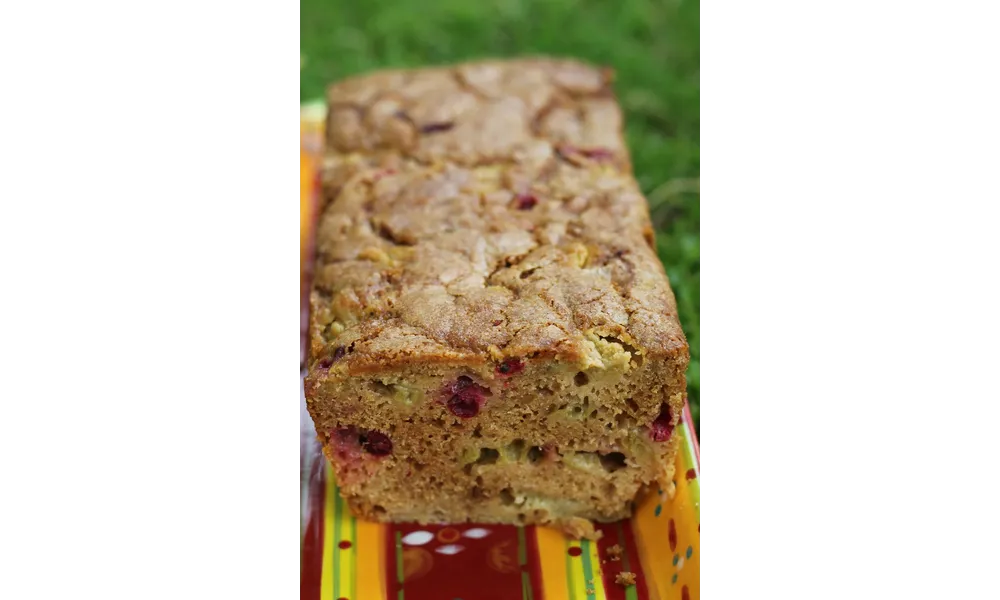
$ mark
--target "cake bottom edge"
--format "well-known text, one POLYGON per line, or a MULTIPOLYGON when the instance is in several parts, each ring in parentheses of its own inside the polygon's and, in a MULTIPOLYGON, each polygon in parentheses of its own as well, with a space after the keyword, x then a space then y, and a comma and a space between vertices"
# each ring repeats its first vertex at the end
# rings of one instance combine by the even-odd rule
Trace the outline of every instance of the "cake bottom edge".
MULTIPOLYGON (((433 492, 423 487, 416 495, 410 490, 395 487, 369 486, 358 481, 337 487, 355 518, 382 523, 416 523, 422 525, 471 524, 498 524, 518 526, 534 525, 552 527, 575 539, 599 540, 601 533, 593 524, 619 521, 632 516, 635 506, 648 492, 656 493, 657 485, 669 496, 673 496, 674 459, 679 448, 679 436, 674 436, 662 447, 661 461, 654 476, 647 468, 633 473, 631 486, 608 486, 605 482, 608 474, 580 475, 577 488, 606 491, 600 497, 580 498, 577 494, 532 493, 532 478, 517 477, 512 488, 504 488, 498 493, 493 486, 491 492, 474 487, 460 493, 442 488, 433 492)), ((618 481, 628 473, 617 472, 618 481)), ((337 461, 330 461, 337 472, 337 461)), ((544 475, 539 485, 546 486, 544 475)))

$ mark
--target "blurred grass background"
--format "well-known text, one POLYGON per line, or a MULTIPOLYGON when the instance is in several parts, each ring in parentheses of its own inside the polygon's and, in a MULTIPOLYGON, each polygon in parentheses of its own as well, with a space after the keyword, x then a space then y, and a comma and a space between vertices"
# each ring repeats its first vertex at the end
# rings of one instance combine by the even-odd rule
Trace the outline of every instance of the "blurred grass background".
POLYGON ((657 231, 657 245, 677 298, 681 320, 691 347, 692 360, 689 370, 689 400, 695 422, 699 425, 699 229, 699 2, 684 0, 423 0, 415 3, 402 0, 301 0, 301 49, 305 66, 301 72, 300 95, 303 101, 321 98, 326 84, 345 76, 384 67, 411 67, 483 57, 543 54, 574 57, 613 67, 617 74, 615 89, 626 114, 626 137, 633 159, 635 175, 650 202, 657 231))

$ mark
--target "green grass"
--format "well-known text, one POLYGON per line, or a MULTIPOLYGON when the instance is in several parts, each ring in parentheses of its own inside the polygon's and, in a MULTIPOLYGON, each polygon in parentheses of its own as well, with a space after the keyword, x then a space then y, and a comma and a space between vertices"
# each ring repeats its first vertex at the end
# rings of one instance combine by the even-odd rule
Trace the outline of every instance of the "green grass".
POLYGON ((409 2, 397 0, 301 0, 301 42, 305 65, 301 75, 301 100, 321 98, 326 84, 345 76, 387 66, 402 67, 454 62, 479 57, 545 54, 576 57, 613 67, 617 72, 616 91, 626 113, 626 133, 637 179, 650 201, 658 233, 657 246, 677 296, 680 316, 691 347, 692 361, 689 371, 689 398, 695 422, 699 421, 699 123, 699 4, 684 0, 625 0, 621 2, 588 0, 427 0, 409 2))

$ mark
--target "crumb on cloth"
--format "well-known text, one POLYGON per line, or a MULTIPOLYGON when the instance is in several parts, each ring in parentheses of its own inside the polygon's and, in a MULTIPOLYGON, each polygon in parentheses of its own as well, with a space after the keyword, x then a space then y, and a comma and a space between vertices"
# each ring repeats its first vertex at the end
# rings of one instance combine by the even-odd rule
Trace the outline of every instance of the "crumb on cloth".
POLYGON ((613 561, 619 561, 623 552, 623 548, 618 544, 614 544, 606 549, 606 553, 608 560, 613 561))
POLYGON ((617 574, 615 581, 619 586, 626 587, 633 585, 635 585, 636 577, 635 573, 624 571, 617 574))
POLYGON ((573 517, 561 522, 561 528, 565 534, 574 539, 587 539, 593 541, 599 540, 603 535, 603 531, 596 529, 591 521, 577 517, 573 517))

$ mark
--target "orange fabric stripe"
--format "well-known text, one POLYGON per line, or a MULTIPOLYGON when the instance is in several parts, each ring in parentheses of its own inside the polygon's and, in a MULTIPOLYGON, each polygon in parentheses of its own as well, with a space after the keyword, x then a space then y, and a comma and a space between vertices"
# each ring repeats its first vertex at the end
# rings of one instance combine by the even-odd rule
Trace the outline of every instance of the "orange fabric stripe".
POLYGON ((535 527, 535 533, 538 550, 543 593, 544 599, 560 599, 569 597, 566 568, 566 555, 565 536, 560 532, 548 527, 535 527))

